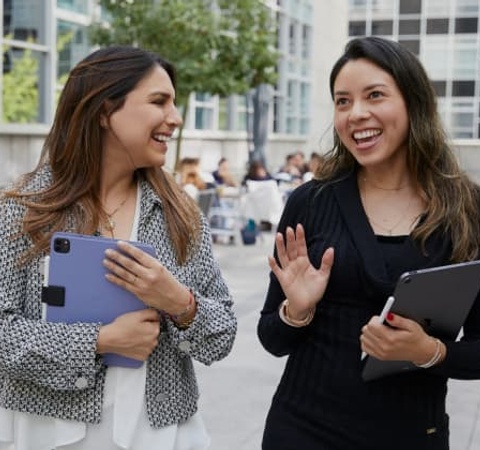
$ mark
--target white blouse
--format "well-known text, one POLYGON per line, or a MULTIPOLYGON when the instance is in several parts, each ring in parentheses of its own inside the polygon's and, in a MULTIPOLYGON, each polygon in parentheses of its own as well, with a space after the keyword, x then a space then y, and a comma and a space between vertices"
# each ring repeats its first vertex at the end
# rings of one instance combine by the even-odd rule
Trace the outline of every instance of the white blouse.
MULTIPOLYGON (((0 407, 0 450, 90 450, 94 448, 105 450, 206 450, 210 445, 210 440, 201 416, 198 412, 185 422, 156 429, 149 426, 146 409, 145 395, 146 373, 146 362, 139 368, 108 367, 106 377, 102 410, 102 418, 100 424, 90 424, 47 417, 9 410, 0 407)), ((140 213, 140 200, 141 194, 140 184, 137 189, 137 200, 131 240, 136 240, 140 213)))

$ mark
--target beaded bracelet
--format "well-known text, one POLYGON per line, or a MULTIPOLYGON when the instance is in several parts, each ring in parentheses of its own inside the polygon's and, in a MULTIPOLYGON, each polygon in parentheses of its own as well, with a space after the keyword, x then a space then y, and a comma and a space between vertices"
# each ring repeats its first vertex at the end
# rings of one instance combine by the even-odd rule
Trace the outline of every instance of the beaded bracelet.
POLYGON ((294 319, 289 316, 288 311, 288 307, 289 303, 287 298, 281 304, 279 310, 279 315, 282 321, 288 325, 294 327, 298 328, 306 326, 311 323, 313 319, 315 311, 315 307, 311 309, 305 319, 299 320, 294 319))
POLYGON ((189 303, 183 311, 178 314, 169 314, 170 317, 174 322, 177 327, 181 329, 185 329, 189 327, 193 323, 195 315, 188 319, 184 319, 188 316, 195 304, 195 299, 192 290, 189 290, 189 303))
POLYGON ((434 354, 430 360, 423 364, 416 364, 414 363, 417 367, 427 369, 433 366, 438 363, 438 362, 442 356, 441 346, 441 342, 438 338, 434 338, 436 345, 436 346, 434 354))

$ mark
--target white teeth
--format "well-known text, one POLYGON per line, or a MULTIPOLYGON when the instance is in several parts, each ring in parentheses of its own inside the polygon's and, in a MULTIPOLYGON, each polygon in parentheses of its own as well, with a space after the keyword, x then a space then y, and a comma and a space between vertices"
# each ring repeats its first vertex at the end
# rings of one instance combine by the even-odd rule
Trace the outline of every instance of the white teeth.
POLYGON ((379 135, 382 132, 379 130, 375 130, 369 129, 371 130, 366 130, 358 132, 356 132, 353 134, 353 138, 357 140, 364 139, 365 139, 379 135))
POLYGON ((159 142, 167 142, 171 140, 170 136, 168 136, 160 134, 155 134, 154 136, 153 134, 153 139, 159 142))

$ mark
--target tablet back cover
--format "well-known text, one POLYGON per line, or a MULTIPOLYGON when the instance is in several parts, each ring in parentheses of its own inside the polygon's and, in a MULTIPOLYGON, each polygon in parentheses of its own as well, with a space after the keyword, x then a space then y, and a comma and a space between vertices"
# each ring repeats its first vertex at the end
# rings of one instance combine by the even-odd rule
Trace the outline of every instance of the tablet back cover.
MULTIPOLYGON (((144 304, 135 296, 126 290, 108 281, 104 276, 108 271, 103 265, 104 254, 106 249, 116 247, 116 240, 102 237, 81 235, 72 233, 54 233, 51 240, 48 276, 48 288, 57 287, 63 288, 64 306, 46 305, 46 321, 71 323, 78 322, 100 322, 104 324, 110 323, 121 314, 145 308, 144 304)), ((127 367, 139 367, 142 362, 114 354, 104 354, 105 364, 127 367)), ((131 243, 155 257, 154 249, 149 245, 136 242, 131 243)))
MULTIPOLYGON (((453 340, 457 338, 465 320, 480 290, 480 261, 467 262, 438 267, 406 272, 399 278, 393 295, 395 299, 391 312, 414 320, 421 324, 427 334, 443 339, 453 340)), ((389 375, 418 369, 413 363, 405 361, 381 361, 369 356, 366 360, 363 371, 363 379, 367 381, 389 375)))

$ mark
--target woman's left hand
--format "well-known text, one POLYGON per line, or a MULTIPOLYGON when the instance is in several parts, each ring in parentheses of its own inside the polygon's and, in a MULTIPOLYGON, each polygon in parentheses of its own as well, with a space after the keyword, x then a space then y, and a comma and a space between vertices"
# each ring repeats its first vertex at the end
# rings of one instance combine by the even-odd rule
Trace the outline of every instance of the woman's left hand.
POLYGON ((148 306, 165 311, 170 314, 177 314, 184 310, 190 302, 190 291, 183 285, 155 258, 129 243, 124 241, 118 241, 118 249, 108 249, 105 253, 104 265, 110 272, 105 276, 109 281, 129 291, 135 295, 148 306))
POLYGON ((379 324, 379 316, 373 316, 367 324, 362 329, 362 333, 360 337, 361 347, 362 351, 380 360, 395 360, 410 361, 418 364, 422 364, 429 360, 435 352, 436 343, 434 339, 426 333, 418 323, 412 320, 396 315, 389 313, 386 320, 389 326, 383 324, 379 324))

